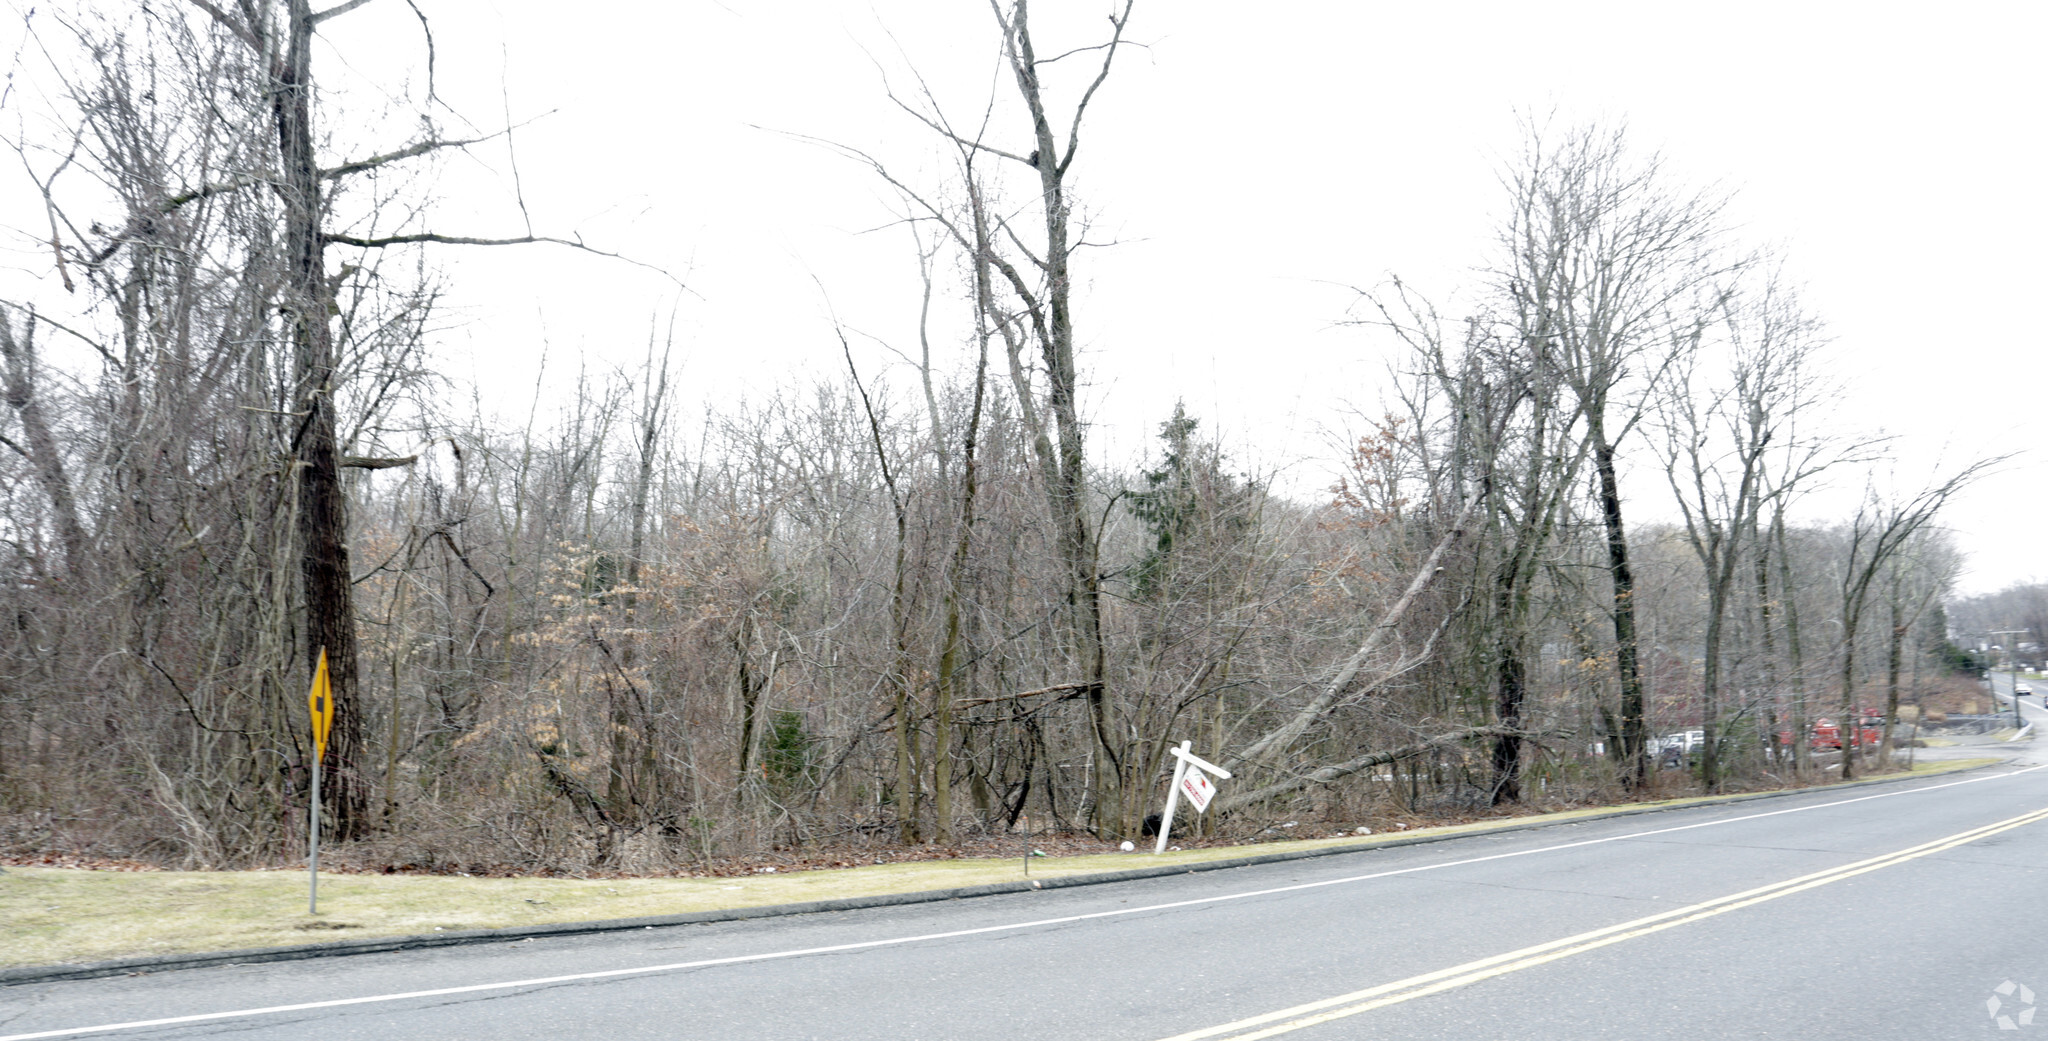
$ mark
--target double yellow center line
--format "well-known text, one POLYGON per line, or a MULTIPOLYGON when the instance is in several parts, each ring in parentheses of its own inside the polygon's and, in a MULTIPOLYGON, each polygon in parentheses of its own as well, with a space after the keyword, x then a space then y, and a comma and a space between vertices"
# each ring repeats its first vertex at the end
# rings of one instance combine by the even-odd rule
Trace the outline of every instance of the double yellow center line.
POLYGON ((2048 818, 2046 808, 1898 851, 1622 923, 1385 984, 1174 1036, 1161 1041, 1202 1041, 1218 1037, 1227 1041, 1254 1041, 1341 1019, 1606 947, 1910 861, 2048 818))

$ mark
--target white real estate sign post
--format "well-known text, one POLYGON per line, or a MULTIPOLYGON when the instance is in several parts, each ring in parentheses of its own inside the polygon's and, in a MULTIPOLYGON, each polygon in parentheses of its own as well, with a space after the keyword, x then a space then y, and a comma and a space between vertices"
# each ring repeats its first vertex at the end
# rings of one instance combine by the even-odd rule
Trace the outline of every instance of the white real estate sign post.
POLYGON ((1166 852, 1171 827, 1180 796, 1185 792, 1198 813, 1206 811, 1216 788, 1206 775, 1213 775, 1219 779, 1230 779, 1230 772, 1191 753, 1192 741, 1182 741, 1178 747, 1168 750, 1177 760, 1176 766, 1166 805, 1161 817, 1155 854, 1166 852))
POLYGON ((1198 813, 1205 812, 1216 789, 1205 773, 1199 770, 1189 770, 1183 772, 1179 787, 1180 792, 1184 794, 1194 806, 1198 813))

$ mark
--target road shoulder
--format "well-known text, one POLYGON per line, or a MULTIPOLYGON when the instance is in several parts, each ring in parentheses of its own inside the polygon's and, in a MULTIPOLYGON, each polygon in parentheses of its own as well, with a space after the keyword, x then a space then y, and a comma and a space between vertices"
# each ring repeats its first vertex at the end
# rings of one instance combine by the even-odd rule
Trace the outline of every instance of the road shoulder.
MULTIPOLYGON (((1108 867, 1134 854, 1073 858, 1071 863, 1036 861, 1033 877, 1018 877, 981 884, 872 893, 828 899, 710 908, 679 913, 428 932, 232 950, 179 952, 69 964, 32 965, 0 970, 0 986, 158 972, 234 964, 253 964, 470 944, 506 942, 536 937, 575 935, 874 908, 1120 882, 1337 855, 1375 849, 1443 842, 1475 835, 1525 831, 1708 805, 1741 803, 1874 785, 1887 785, 1997 766, 2008 759, 1960 760, 1917 771, 1829 785, 1592 808, 1385 834, 1167 853, 1142 867, 1108 867)), ((1006 860, 987 862, 999 866, 1019 863, 1006 860)))

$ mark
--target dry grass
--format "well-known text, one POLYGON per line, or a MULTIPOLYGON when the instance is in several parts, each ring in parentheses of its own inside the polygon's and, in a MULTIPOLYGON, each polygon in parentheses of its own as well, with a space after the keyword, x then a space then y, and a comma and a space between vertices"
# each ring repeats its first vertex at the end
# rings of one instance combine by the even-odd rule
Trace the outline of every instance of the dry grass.
MULTIPOLYGON (((0 876, 0 966, 76 963, 132 956, 292 945, 326 940, 638 917, 953 888, 1026 878, 1021 859, 928 861, 732 878, 578 879, 471 878, 433 875, 322 875, 319 915, 306 914, 306 874, 301 871, 203 872, 141 872, 9 867, 0 876)), ((1366 847, 1416 835, 1480 832, 1529 821, 1524 817, 1386 834, 1192 850, 1155 857, 1149 853, 1033 858, 1028 876, 1046 878, 1207 861, 1317 847, 1366 847)), ((1996 760, 1973 760, 1917 766, 1915 773, 1947 772, 1996 760)), ((1548 815, 1548 819, 1569 819, 1606 812, 1604 807, 1548 815)), ((1711 797, 1667 800, 1658 807, 1716 801, 1711 797)))

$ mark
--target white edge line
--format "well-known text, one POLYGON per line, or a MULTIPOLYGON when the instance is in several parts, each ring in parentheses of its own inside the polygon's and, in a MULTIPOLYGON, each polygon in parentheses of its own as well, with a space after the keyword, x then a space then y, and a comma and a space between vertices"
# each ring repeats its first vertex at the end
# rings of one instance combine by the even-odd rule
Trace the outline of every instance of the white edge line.
POLYGON ((377 995, 336 999, 0 1036, 0 1041, 25 1041, 267 1015, 377 1003, 544 986, 770 960, 777 960, 1044 927, 1307 890, 1704 828, 2008 778, 2046 768, 2047 764, 2009 772, 1816 804, 1652 830, 1325 880, 1144 906, 967 929, 776 952, 377 995))

